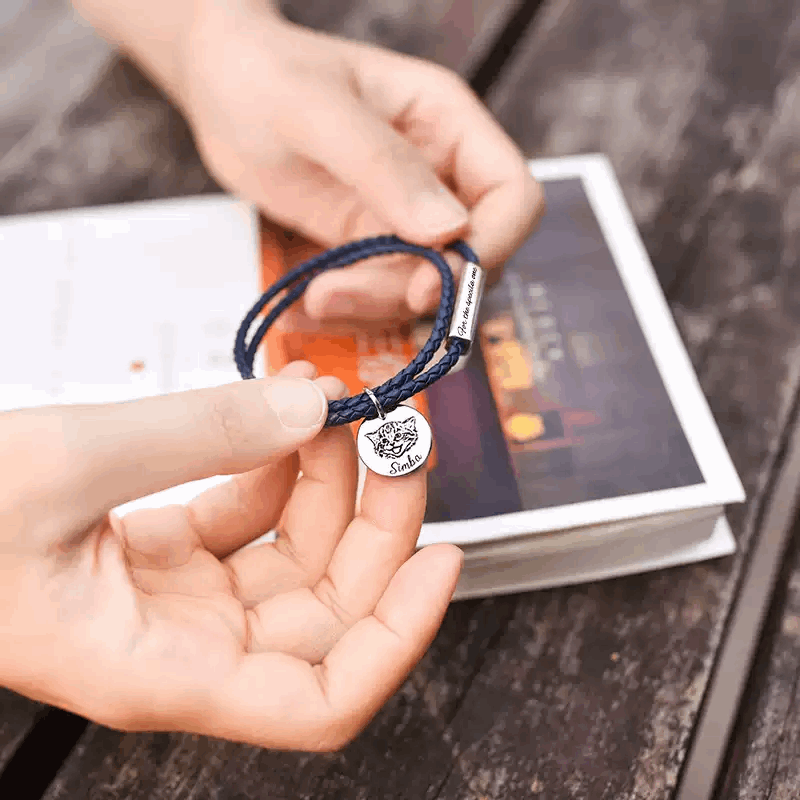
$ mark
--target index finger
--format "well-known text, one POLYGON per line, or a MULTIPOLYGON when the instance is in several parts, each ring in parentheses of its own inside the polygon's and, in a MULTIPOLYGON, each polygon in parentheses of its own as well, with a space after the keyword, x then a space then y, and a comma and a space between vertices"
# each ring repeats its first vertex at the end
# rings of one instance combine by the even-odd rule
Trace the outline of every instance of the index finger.
POLYGON ((384 477, 371 472, 367 474, 359 514, 347 527, 330 559, 324 574, 314 585, 307 588, 273 595, 254 609, 258 622, 257 635, 251 637, 255 648, 262 650, 281 650, 317 663, 326 655, 347 630, 372 613, 396 573, 413 554, 425 513, 426 475, 422 469, 401 477, 384 477))

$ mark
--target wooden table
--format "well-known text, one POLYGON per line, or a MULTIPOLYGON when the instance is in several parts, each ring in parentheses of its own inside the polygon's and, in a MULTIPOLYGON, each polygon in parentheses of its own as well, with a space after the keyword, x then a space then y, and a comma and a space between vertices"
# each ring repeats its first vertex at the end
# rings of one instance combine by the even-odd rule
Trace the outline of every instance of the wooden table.
MULTIPOLYGON (((726 799, 800 797, 800 555, 792 537, 800 462, 800 275, 796 271, 800 238, 800 2, 740 0, 551 0, 545 3, 481 0, 399 0, 392 4, 352 0, 287 3, 286 14, 306 24, 425 56, 462 71, 530 157, 601 151, 611 157, 716 418, 748 492, 749 502, 728 514, 740 547, 736 555, 721 561, 579 587, 453 604, 428 655, 368 729, 341 754, 285 754, 184 735, 125 735, 0 692, 0 797, 91 798, 442 798, 692 799, 713 796, 726 799)), ((0 213, 215 191, 179 116, 131 65, 110 60, 106 49, 77 30, 65 33, 44 61, 36 26, 53 26, 65 10, 52 0, 44 14, 22 9, 12 38, 0 27, 0 79, 12 77, 26 59, 48 64, 32 98, 21 91, 0 113, 0 213), (81 79, 65 82, 58 54, 81 79)))

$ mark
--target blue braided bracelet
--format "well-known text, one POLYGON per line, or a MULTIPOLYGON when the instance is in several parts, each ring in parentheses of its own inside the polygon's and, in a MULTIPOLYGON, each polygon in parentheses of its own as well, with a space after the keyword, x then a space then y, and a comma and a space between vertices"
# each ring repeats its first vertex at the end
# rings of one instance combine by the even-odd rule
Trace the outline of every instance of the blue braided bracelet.
POLYGON ((394 409, 401 403, 445 375, 468 349, 473 338, 483 284, 483 274, 474 251, 463 241, 454 242, 447 247, 458 252, 467 262, 457 297, 451 269, 440 253, 435 250, 406 242, 395 236, 378 236, 351 243, 326 251, 291 270, 266 291, 246 315, 237 333, 234 350, 235 363, 243 379, 252 379, 255 355, 265 334, 281 313, 302 296, 312 279, 325 270, 342 268, 366 258, 393 253, 407 253, 428 259, 440 272, 442 283, 440 304, 431 335, 422 349, 410 364, 396 375, 376 388, 351 397, 330 402, 326 426, 331 427, 363 419, 370 420, 394 409), (249 343, 245 340, 253 323, 264 308, 284 290, 285 294, 265 316, 249 343), (432 368, 422 372, 446 338, 447 352, 432 368))

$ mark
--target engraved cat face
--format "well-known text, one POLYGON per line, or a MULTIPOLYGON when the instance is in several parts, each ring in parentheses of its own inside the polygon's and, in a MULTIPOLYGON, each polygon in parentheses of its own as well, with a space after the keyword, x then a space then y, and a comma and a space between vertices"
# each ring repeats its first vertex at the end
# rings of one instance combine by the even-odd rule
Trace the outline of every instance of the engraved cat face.
POLYGON ((403 455, 417 442, 418 438, 415 419, 411 417, 403 421, 390 421, 385 423, 373 433, 367 433, 366 435, 373 445, 377 455, 386 458, 396 459, 403 455))

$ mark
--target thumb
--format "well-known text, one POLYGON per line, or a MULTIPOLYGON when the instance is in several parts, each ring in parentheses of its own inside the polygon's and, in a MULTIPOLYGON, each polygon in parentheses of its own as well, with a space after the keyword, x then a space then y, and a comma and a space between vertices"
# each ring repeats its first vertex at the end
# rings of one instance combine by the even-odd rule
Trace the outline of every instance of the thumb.
POLYGON ((343 102, 339 95, 334 101, 329 97, 318 99, 314 111, 314 125, 299 115, 287 124, 302 126, 287 132, 297 150, 305 157, 323 167, 343 183, 354 188, 373 212, 389 224, 397 235, 421 245, 432 245, 449 240, 465 229, 469 221, 468 211, 438 177, 435 171, 420 151, 374 111, 357 100, 349 98, 343 102))
POLYGON ((312 380, 278 377, 243 381, 209 389, 176 393, 118 404, 53 407, 24 415, 26 427, 34 426, 32 441, 41 441, 54 458, 50 463, 55 492, 82 506, 81 515, 103 512, 128 501, 186 482, 217 475, 245 472, 296 450, 320 431, 327 416, 327 397, 312 380))

